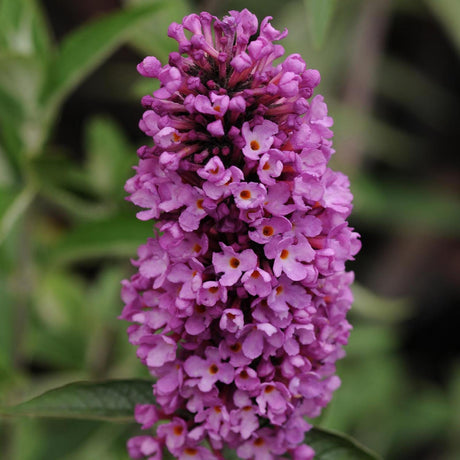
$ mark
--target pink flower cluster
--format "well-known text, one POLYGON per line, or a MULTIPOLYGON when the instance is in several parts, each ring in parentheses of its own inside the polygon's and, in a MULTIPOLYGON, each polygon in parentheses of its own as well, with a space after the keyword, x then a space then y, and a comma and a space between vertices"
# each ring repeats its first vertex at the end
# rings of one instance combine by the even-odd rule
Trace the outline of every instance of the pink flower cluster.
POLYGON ((333 153, 331 123, 322 95, 311 98, 320 78, 318 71, 309 69, 298 54, 289 55, 277 66, 273 61, 285 54, 282 45, 272 43, 287 35, 273 28, 267 17, 261 23, 246 9, 219 20, 207 13, 193 14, 170 26, 168 34, 179 42, 179 52, 171 53, 168 64, 163 65, 154 57, 146 57, 137 69, 143 76, 159 79, 161 88, 142 99, 145 110, 139 127, 153 139, 153 147, 141 146, 136 174, 125 184, 132 203, 144 209, 137 214, 140 220, 155 219, 159 232, 139 249, 136 275, 123 282, 122 297, 126 305, 121 317, 134 323, 128 330, 131 343, 137 347, 137 355, 156 379, 153 389, 157 405, 139 405, 134 415, 145 430, 157 426, 151 434, 130 439, 128 446, 131 458, 161 459, 165 448, 177 459, 222 459, 222 448, 233 448, 242 459, 271 460, 285 456, 298 460, 312 459, 314 451, 302 442, 310 426, 303 417, 317 417, 341 382, 335 374, 335 361, 343 356, 350 326, 345 317, 353 298, 349 288, 354 273, 345 271, 345 265, 360 249, 359 237, 347 224, 352 198, 347 177, 328 168, 327 163, 333 153))

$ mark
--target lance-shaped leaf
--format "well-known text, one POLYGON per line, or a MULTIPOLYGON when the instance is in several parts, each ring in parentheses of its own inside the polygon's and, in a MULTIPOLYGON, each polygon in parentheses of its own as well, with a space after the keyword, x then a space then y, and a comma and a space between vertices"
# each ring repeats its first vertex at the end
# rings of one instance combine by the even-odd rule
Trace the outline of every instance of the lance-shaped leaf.
POLYGON ((310 445, 315 451, 315 460, 380 460, 379 456, 360 444, 352 438, 346 435, 332 431, 319 428, 312 428, 306 435, 305 440, 306 444, 310 445))
MULTIPOLYGON (((315 451, 315 460, 380 460, 379 456, 360 444, 354 439, 343 434, 319 428, 313 428, 306 434, 305 443, 312 447, 315 451)), ((235 450, 228 449, 224 449, 223 452, 225 460, 236 460, 240 458, 237 454, 235 450)), ((281 458, 291 458, 282 456, 281 458)))
POLYGON ((304 0, 310 25, 312 38, 314 44, 316 48, 320 48, 323 44, 328 31, 336 4, 336 0, 304 0))
MULTIPOLYGON (((191 12, 190 7, 186 0, 169 0, 161 11, 149 22, 136 29, 130 37, 130 43, 140 50, 141 55, 151 55, 156 57, 163 62, 168 62, 169 53, 176 50, 177 44, 167 36, 167 29, 169 24, 183 17, 191 12)), ((127 7, 134 7, 141 4, 153 4, 158 0, 123 0, 127 7)))
POLYGON ((427 0, 425 1, 437 17, 444 29, 450 36, 456 46, 458 51, 460 52, 460 3, 456 0, 427 0))
POLYGON ((137 247, 141 244, 145 243, 148 237, 153 237, 152 224, 148 222, 142 222, 135 219, 129 214, 121 214, 113 217, 93 222, 88 222, 78 226, 62 238, 51 251, 51 260, 56 263, 68 263, 90 258, 108 256, 112 257, 117 256, 129 257, 130 256, 135 256, 137 247))
POLYGON ((12 188, 0 188, 0 246, 8 234, 35 198, 36 192, 30 184, 21 191, 18 191, 12 188))
POLYGON ((155 401, 152 392, 152 381, 138 380, 114 380, 99 383, 83 382, 72 383, 49 391, 26 402, 10 407, 0 409, 0 413, 14 416, 51 417, 117 421, 132 421, 134 410, 136 404, 151 404, 155 401))
POLYGON ((355 201, 354 214, 357 219, 365 218, 366 224, 370 223, 389 228, 397 228, 401 231, 411 232, 409 234, 428 232, 435 232, 440 235, 449 236, 457 235, 460 229, 460 201, 454 193, 436 188, 436 184, 420 186, 407 181, 402 185, 394 181, 376 181, 362 175, 356 175, 353 182, 353 191, 355 195, 355 201))
POLYGON ((35 55, 39 56, 43 59, 47 59, 51 47, 50 30, 48 29, 45 17, 43 13, 41 4, 36 0, 2 0, 0 3, 0 50, 10 53, 17 53, 23 55, 35 55))
POLYGON ((155 4, 142 5, 138 7, 120 11, 86 24, 65 38, 56 57, 50 66, 41 97, 42 104, 51 103, 57 104, 91 72, 99 64, 113 52, 120 43, 127 38, 127 35, 164 6, 159 2, 155 4))
MULTIPOLYGON (((82 382, 72 383, 45 393, 28 401, 15 406, 1 409, 0 414, 15 416, 51 417, 117 421, 132 421, 136 404, 151 404, 155 402, 152 392, 152 382, 144 380, 115 380, 100 383, 82 382)), ((314 448, 316 453, 315 460, 379 460, 378 456, 348 436, 319 428, 314 428, 306 434, 305 442, 314 448)), ((224 449, 225 459, 238 459, 234 450, 224 449)))
POLYGON ((95 187, 96 191, 108 199, 117 199, 121 200, 125 193, 123 189, 123 185, 132 174, 131 166, 132 162, 132 149, 121 128, 111 119, 98 117, 94 117, 87 124, 85 140, 86 144, 87 158, 86 167, 91 184, 95 187))

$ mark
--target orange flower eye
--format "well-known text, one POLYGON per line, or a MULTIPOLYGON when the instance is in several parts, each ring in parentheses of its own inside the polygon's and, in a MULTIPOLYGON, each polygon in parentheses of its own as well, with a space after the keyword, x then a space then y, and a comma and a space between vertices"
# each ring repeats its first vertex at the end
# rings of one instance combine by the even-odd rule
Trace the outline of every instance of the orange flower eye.
POLYGON ((230 266, 235 269, 240 265, 240 262, 237 258, 233 257, 232 257, 229 262, 230 266))
POLYGON ((273 227, 269 226, 264 226, 262 230, 263 235, 266 236, 272 236, 274 232, 274 231, 273 227))
POLYGON ((250 142, 250 146, 252 150, 258 150, 260 149, 260 145, 258 141, 257 140, 253 140, 250 142))
POLYGON ((218 366, 216 364, 212 364, 209 368, 209 372, 211 375, 215 375, 219 370, 218 366))

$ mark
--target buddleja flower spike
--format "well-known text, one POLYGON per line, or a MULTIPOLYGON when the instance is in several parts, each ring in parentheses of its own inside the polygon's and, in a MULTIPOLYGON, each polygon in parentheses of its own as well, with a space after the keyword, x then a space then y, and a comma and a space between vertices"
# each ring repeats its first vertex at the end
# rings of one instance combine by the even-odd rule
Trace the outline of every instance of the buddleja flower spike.
POLYGON ((354 273, 345 271, 345 261, 352 259, 361 246, 357 235, 347 224, 352 198, 347 177, 327 167, 332 153, 332 123, 321 95, 312 96, 320 80, 319 72, 308 68, 298 53, 288 56, 278 65, 273 62, 285 54, 282 46, 274 43, 288 35, 273 28, 267 17, 261 23, 246 9, 219 20, 208 13, 192 14, 169 27, 169 36, 177 40, 180 52, 170 53, 169 64, 163 65, 154 57, 146 57, 137 69, 143 76, 160 80, 160 89, 142 99, 145 110, 139 127, 153 140, 153 147, 143 146, 137 151, 140 159, 135 175, 125 185, 131 201, 143 209, 137 214, 140 220, 155 219, 159 233, 138 249, 137 273, 123 283, 122 296, 125 303, 122 318, 135 323, 128 328, 130 342, 137 347, 137 355, 156 379, 153 389, 157 405, 138 405, 134 417, 149 434, 132 438, 127 445, 132 458, 161 459, 166 448, 177 459, 220 459, 224 448, 236 449, 239 458, 262 460, 289 458, 304 460, 313 458, 313 449, 301 443, 310 426, 303 417, 317 417, 340 383, 334 364, 342 355, 351 328, 345 317, 353 298, 349 288, 354 273))

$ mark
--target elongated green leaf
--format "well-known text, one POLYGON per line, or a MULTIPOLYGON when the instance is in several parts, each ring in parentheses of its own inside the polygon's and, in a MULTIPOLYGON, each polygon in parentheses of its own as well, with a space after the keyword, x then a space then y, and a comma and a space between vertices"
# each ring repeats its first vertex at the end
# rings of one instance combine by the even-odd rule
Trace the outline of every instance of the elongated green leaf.
POLYGON ((305 442, 316 451, 315 460, 376 460, 380 458, 379 456, 358 443, 357 441, 343 434, 332 431, 319 428, 314 428, 306 434, 305 442))
POLYGON ((10 164, 18 168, 24 153, 40 149, 41 143, 43 124, 46 117, 44 111, 39 109, 37 105, 38 93, 43 81, 45 62, 32 55, 10 54, 0 54, 0 135, 2 144, 10 160, 10 164))
POLYGON ((63 208, 72 216, 74 216, 84 221, 95 219, 99 220, 113 214, 115 210, 115 205, 100 201, 86 173, 81 167, 64 155, 57 155, 49 154, 44 157, 39 157, 33 163, 34 176, 39 186, 40 194, 48 200, 57 205, 63 208))
POLYGON ((74 88, 127 37, 127 35, 163 7, 163 3, 157 3, 153 5, 144 5, 134 8, 120 11, 85 25, 69 35, 62 44, 57 57, 51 64, 41 97, 43 104, 52 101, 58 104, 64 96, 74 88))
POLYGON ((354 283, 352 290, 353 291, 354 299, 353 307, 354 311, 370 319, 376 319, 385 322, 398 322, 411 316, 413 308, 409 299, 400 297, 398 298, 389 298, 381 297, 358 283, 354 283))
MULTIPOLYGON (((341 149, 354 139, 362 139, 366 146, 366 154, 377 158, 385 163, 400 167, 409 164, 417 158, 416 154, 424 148, 425 144, 420 136, 415 136, 407 132, 380 119, 376 116, 364 113, 346 106, 341 105, 336 107, 330 112, 334 112, 335 128, 335 144, 338 151, 342 151, 341 149)), ((346 171, 349 166, 348 162, 342 157, 337 157, 332 160, 337 162, 337 169, 346 171)))
POLYGON ((42 196, 46 197, 46 199, 64 209, 69 215, 82 220, 106 218, 114 212, 113 208, 103 203, 95 201, 91 198, 89 199, 81 197, 79 194, 58 186, 48 185, 45 187, 41 187, 40 191, 42 196))
POLYGON ((32 186, 29 186, 18 192, 8 189, 0 190, 0 244, 2 243, 14 225, 26 210, 33 200, 35 198, 36 192, 32 186))
POLYGON ((5 151, 3 150, 0 144, 0 188, 5 188, 13 186, 15 179, 14 166, 8 161, 8 157, 5 151))
POLYGON ((0 87, 0 120, 2 121, 7 118, 21 119, 23 113, 21 105, 17 99, 8 91, 1 86, 0 87))
POLYGON ((11 297, 12 297, 8 289, 6 275, 0 270, 0 299, 2 299, 0 303, 0 316, 2 320, 0 323, 0 383, 2 380, 2 371, 5 372, 7 368, 11 365, 13 361, 12 357, 14 344, 14 332, 11 326, 13 323, 13 318, 14 304, 11 297))
POLYGON ((16 199, 20 192, 14 187, 6 187, 0 189, 0 222, 4 217, 4 216, 8 211, 9 207, 10 207, 12 202, 16 199))
MULTIPOLYGON (((167 62, 169 53, 177 48, 176 42, 168 37, 167 32, 167 28, 171 22, 178 22, 183 17, 190 12, 189 7, 185 0, 169 0, 161 11, 148 23, 137 29, 132 35, 130 39, 130 44, 133 44, 143 55, 147 54, 155 56, 163 62, 167 62)), ((143 4, 154 4, 159 0, 123 0, 127 6, 132 7, 143 4)))
POLYGON ((235 450, 227 449, 229 448, 224 448, 222 452, 223 452, 223 456, 225 460, 238 460, 239 458, 235 450))
POLYGON ((64 154, 64 152, 59 151, 57 152, 47 153, 47 155, 38 158, 32 163, 37 182, 40 182, 40 189, 44 191, 49 188, 53 192, 57 188, 74 193, 90 201, 96 201, 97 196, 84 169, 74 161, 64 154))
POLYGON ((18 54, 0 54, 0 85, 4 93, 8 93, 10 100, 7 106, 15 110, 11 115, 24 117, 25 114, 29 116, 38 108, 36 103, 39 91, 43 83, 44 63, 35 56, 30 56, 18 54), (18 108, 13 106, 18 104, 18 108))
POLYGON ((52 252, 52 261, 58 263, 66 263, 84 259, 105 256, 121 256, 125 257, 134 256, 137 248, 140 244, 145 243, 147 238, 154 236, 152 229, 152 223, 137 221, 133 215, 129 214, 126 215, 122 214, 115 217, 95 222, 89 222, 81 225, 70 232, 56 245, 52 252))
POLYGON ((33 11, 31 24, 32 36, 35 52, 41 59, 48 60, 50 57, 53 50, 52 33, 43 10, 43 6, 39 0, 28 0, 33 4, 32 11, 33 11))
MULTIPOLYGON (((82 382, 74 383, 52 390, 19 405, 1 409, 2 413, 8 415, 43 417, 75 418, 117 421, 130 421, 133 417, 134 409, 136 404, 148 404, 154 402, 152 391, 152 382, 143 380, 117 380, 98 383, 82 382)), ((315 449, 316 453, 315 460, 376 460, 380 458, 351 438, 328 430, 313 428, 307 435, 305 441, 315 449)), ((238 458, 233 452, 228 451, 225 458, 238 458)))
POLYGON ((19 176, 21 167, 20 154, 23 148, 22 141, 19 134, 18 125, 13 118, 10 119, 6 118, 0 122, 0 140, 2 152, 2 163, 6 163, 9 167, 11 173, 15 176, 19 176))
MULTIPOLYGON (((102 270, 95 282, 91 284, 89 291, 86 297, 86 301, 91 312, 92 316, 92 321, 106 326, 112 323, 118 315, 122 308, 122 303, 120 297, 120 280, 126 277, 126 272, 118 266, 111 266, 102 270)), ((95 327, 97 334, 99 331, 99 327, 95 327)))
POLYGON ((125 193, 123 189, 123 185, 132 173, 130 166, 132 163, 132 151, 126 138, 123 133, 122 129, 111 119, 97 117, 90 120, 87 126, 86 135, 86 140, 87 160, 86 167, 91 184, 99 193, 109 199, 117 199, 121 200, 125 193))
POLYGON ((2 0, 0 3, 0 50, 28 55, 38 55, 43 59, 48 59, 51 45, 50 34, 40 5, 34 0, 2 0))
POLYGON ((28 401, 12 407, 2 408, 1 413, 8 415, 43 417, 78 418, 83 419, 119 421, 129 421, 133 419, 135 405, 153 403, 152 382, 141 380, 114 380, 99 383, 85 382, 72 383, 45 393, 28 401))
MULTIPOLYGON (((379 457, 350 437, 339 433, 319 428, 314 428, 306 434, 305 443, 312 447, 315 451, 315 460, 378 460, 379 457)), ((224 449, 224 458, 227 460, 236 460, 240 458, 234 450, 224 449)), ((284 456, 281 458, 290 458, 284 456)))
POLYGON ((448 34, 450 35, 459 53, 460 53, 460 2, 457 0, 426 0, 426 2, 438 18, 448 34))
MULTIPOLYGON (((22 347, 24 355, 30 357, 34 360, 52 368, 64 369, 69 371, 84 368, 85 364, 87 340, 86 334, 78 330, 71 328, 60 330, 54 328, 50 328, 42 321, 34 318, 29 322, 27 332, 24 336, 22 347)), ((80 323, 88 320, 79 318, 80 323)))
POLYGON ((304 0, 310 25, 313 43, 317 48, 321 47, 324 42, 326 36, 331 22, 335 6, 336 6, 336 0, 304 0))
POLYGON ((367 224, 377 224, 382 227, 393 228, 412 233, 435 232, 439 235, 457 235, 460 230, 460 201, 453 193, 437 190, 433 187, 427 186, 422 187, 408 183, 402 185, 395 182, 388 182, 376 181, 364 176, 355 176, 352 187, 355 198, 354 215, 359 219, 365 219, 367 224))
POLYGON ((87 332, 87 325, 85 319, 87 301, 86 296, 85 286, 77 276, 60 269, 47 271, 42 270, 40 274, 37 274, 38 278, 37 288, 33 293, 37 315, 46 327, 47 333, 51 330, 58 331, 70 330, 75 333, 81 330, 87 332))

